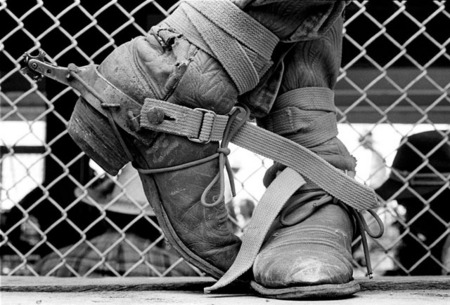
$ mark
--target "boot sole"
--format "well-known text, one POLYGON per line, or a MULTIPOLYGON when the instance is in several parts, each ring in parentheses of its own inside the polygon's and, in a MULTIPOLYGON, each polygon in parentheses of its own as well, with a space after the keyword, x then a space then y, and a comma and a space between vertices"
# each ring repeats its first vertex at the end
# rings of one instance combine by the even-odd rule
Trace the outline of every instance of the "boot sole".
POLYGON ((310 286, 301 286, 285 288, 267 288, 253 281, 251 283, 251 287, 260 295, 267 298, 286 299, 294 300, 309 299, 333 299, 349 297, 359 291, 360 291, 360 285, 354 280, 344 284, 326 284, 310 286))

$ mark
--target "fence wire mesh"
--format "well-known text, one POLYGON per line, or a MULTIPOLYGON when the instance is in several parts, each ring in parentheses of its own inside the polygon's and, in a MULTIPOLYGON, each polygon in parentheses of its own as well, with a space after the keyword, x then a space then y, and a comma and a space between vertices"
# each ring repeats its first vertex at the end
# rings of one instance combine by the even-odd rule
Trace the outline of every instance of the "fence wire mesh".
MULTIPOLYGON (((0 52, 1 146, 0 169, 1 212, 0 249, 2 275, 115 276, 203 276, 201 272, 181 259, 166 242, 146 200, 135 171, 127 166, 118 177, 109 176, 85 156, 69 137, 66 127, 77 96, 72 90, 50 81, 35 82, 20 73, 20 61, 24 53, 44 49, 47 53, 46 59, 61 66, 74 62, 80 65, 99 63, 118 46, 134 37, 145 33, 174 10, 177 1, 111 0, 83 1, 78 0, 16 1, 0 0, 0 52)), ((450 40, 450 13, 445 1, 412 1, 351 1, 346 11, 343 62, 336 90, 340 137, 358 161, 357 180, 377 189, 390 176, 395 178, 399 188, 387 198, 380 199, 384 204, 376 211, 386 225, 386 232, 381 239, 369 241, 375 275, 446 274, 450 272, 450 185, 449 152, 450 112, 450 56, 447 50, 450 40), (420 155, 420 161, 406 174, 392 165, 400 147, 405 145, 420 155), (425 153, 417 144, 407 143, 406 137, 426 131, 434 131, 441 136, 425 153), (426 179, 430 190, 420 193, 415 186, 420 179, 426 179), (413 195, 407 200, 401 197, 404 189, 413 195), (435 153, 447 149, 447 153, 435 153)), ((263 193, 262 176, 273 162, 234 146, 230 157, 238 195, 227 204, 236 234, 242 234, 255 206, 263 193)), ((362 274, 366 263, 360 249, 356 247, 354 263, 356 274, 362 274)))

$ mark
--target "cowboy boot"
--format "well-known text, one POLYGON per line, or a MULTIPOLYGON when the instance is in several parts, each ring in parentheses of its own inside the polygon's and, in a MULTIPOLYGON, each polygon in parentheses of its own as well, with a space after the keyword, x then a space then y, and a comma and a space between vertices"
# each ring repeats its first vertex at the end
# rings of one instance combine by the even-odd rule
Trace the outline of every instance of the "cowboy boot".
MULTIPOLYGON (((223 70, 208 56, 176 33, 161 30, 158 35, 139 37, 118 47, 98 67, 99 73, 114 86, 142 105, 146 98, 171 101, 193 107, 212 108, 218 113, 225 114, 229 112, 237 95, 237 91, 223 70), (159 40, 167 41, 173 39, 170 49, 164 49, 159 40), (213 78, 207 76, 208 72, 213 73, 213 78)), ((171 244, 186 260, 212 276, 218 277, 227 266, 227 262, 233 261, 240 245, 240 240, 233 233, 227 221, 228 214, 223 202, 210 207, 200 201, 203 192, 219 172, 219 161, 216 157, 210 161, 177 170, 152 174, 140 174, 145 194, 155 213, 165 236, 171 244)), ((135 138, 125 131, 118 129, 119 134, 115 133, 110 121, 104 115, 99 113, 82 98, 77 102, 68 127, 69 133, 87 154, 109 173, 114 175, 128 162, 132 161, 134 167, 140 170, 171 167, 197 161, 215 154, 219 148, 217 143, 196 143, 186 138, 165 133, 158 133, 142 129, 134 121, 140 117, 138 112, 130 113, 128 120, 130 126, 141 137, 135 138)), ((219 187, 214 185, 206 198, 206 202, 214 202, 219 195, 219 187)))
MULTIPOLYGON (((147 98, 190 108, 201 108, 203 112, 218 115, 228 114, 237 101, 238 95, 252 89, 255 84, 251 82, 254 75, 247 78, 246 71, 234 74, 233 63, 222 62, 219 51, 199 34, 203 22, 208 22, 187 4, 183 4, 172 15, 150 30, 149 35, 137 38, 118 47, 98 66, 98 73, 111 86, 141 106, 127 112, 127 118, 110 116, 107 112, 95 108, 83 98, 77 103, 68 126, 69 133, 87 154, 109 173, 114 175, 129 161, 138 169, 146 196, 168 241, 186 260, 213 277, 220 277, 235 259, 241 243, 240 239, 234 235, 229 223, 219 184, 213 182, 220 169, 219 159, 210 156, 228 153, 226 149, 219 150, 218 142, 188 138, 163 132, 156 132, 143 128, 140 110, 147 98), (117 121, 126 121, 125 126, 120 125, 117 121)), ((252 59, 258 77, 265 73, 271 64, 268 55, 271 51, 264 39, 265 48, 262 55, 246 49, 252 59)), ((170 118, 164 110, 155 108, 146 115, 145 121, 157 125, 170 118)), ((262 29, 259 23, 253 23, 246 14, 245 20, 268 36, 273 49, 278 39, 266 29, 262 29)), ((103 102, 111 105, 111 113, 127 106, 121 99, 103 102)), ((194 0, 197 5, 208 3, 194 0)), ((211 6, 207 5, 196 9, 207 9, 211 6)), ((259 45, 261 41, 254 41, 255 46, 259 45)), ((215 28, 215 23, 207 24, 215 28)))
MULTIPOLYGON (((351 243, 354 236, 353 222, 348 209, 311 182, 307 182, 287 203, 275 222, 267 239, 253 265, 254 282, 252 286, 257 292, 265 296, 290 299, 314 297, 340 297, 350 295, 359 290, 358 284, 353 281, 351 243)), ((355 161, 337 137, 336 122, 331 90, 335 84, 340 64, 342 28, 342 19, 339 19, 322 39, 297 43, 284 59, 285 70, 278 98, 275 103, 270 114, 258 122, 263 126, 308 148, 339 169, 351 172, 355 167, 355 161)), ((265 175, 264 183, 268 186, 282 167, 280 164, 275 164, 265 175)))
MULTIPOLYGON (((289 25, 283 28, 281 18, 278 23, 263 14, 254 13, 259 23, 254 21, 250 15, 243 15, 235 10, 247 6, 247 1, 235 1, 236 7, 228 1, 217 1, 216 6, 223 5, 221 14, 229 13, 233 18, 239 15, 237 19, 258 34, 257 38, 246 36, 240 37, 237 31, 232 32, 247 45, 234 48, 235 42, 218 30, 208 37, 210 30, 229 22, 227 16, 217 17, 207 1, 193 1, 181 5, 174 13, 152 29, 147 37, 140 37, 117 48, 98 68, 99 73, 112 85, 142 105, 147 97, 187 107, 213 111, 217 114, 227 114, 236 103, 238 95, 252 90, 271 65, 271 54, 279 38, 288 37, 292 32, 289 25), (228 43, 218 47, 210 42, 215 42, 216 34, 228 43), (252 68, 244 70, 249 64, 247 60, 240 65, 239 57, 250 58, 252 68), (227 53, 231 50, 236 51, 231 61, 227 61, 227 53), (273 28, 278 34, 270 33, 273 28)), ((240 240, 233 234, 227 222, 227 213, 220 195, 218 184, 213 186, 204 200, 200 198, 219 170, 219 161, 215 159, 185 168, 149 174, 148 169, 174 167, 204 159, 218 153, 218 143, 197 143, 182 137, 165 133, 153 132, 140 128, 139 113, 131 111, 127 122, 138 135, 119 129, 115 131, 115 122, 111 122, 104 113, 100 115, 82 98, 77 104, 69 125, 69 133, 88 155, 108 172, 114 175, 126 162, 133 161, 134 166, 140 170, 140 175, 146 195, 167 238, 185 259, 214 277, 219 277, 233 262, 240 245, 240 240), (204 204, 209 202, 217 203, 213 205, 204 204)), ((155 110, 149 120, 158 123, 166 114, 155 110)), ((293 18, 294 22, 299 23, 304 21, 293 18)), ((284 11, 289 11, 291 7, 284 7, 284 11)))
MULTIPOLYGON (((218 114, 227 113, 235 103, 237 96, 251 90, 270 66, 270 56, 277 40, 258 26, 253 27, 258 38, 249 45, 264 50, 260 53, 241 47, 236 48, 235 43, 221 45, 222 50, 208 44, 208 39, 216 39, 203 24, 214 25, 197 13, 190 15, 193 10, 185 5, 151 31, 150 36, 138 38, 118 48, 98 68, 99 76, 84 73, 94 84, 100 76, 104 80, 98 82, 109 91, 118 91, 127 95, 121 100, 109 95, 111 101, 100 98, 104 92, 92 92, 88 82, 82 82, 85 99, 81 99, 77 104, 69 125, 69 132, 83 150, 110 174, 116 174, 123 165, 130 161, 139 169, 146 194, 168 239, 187 260, 216 278, 233 262, 240 240, 233 236, 225 222, 226 212, 218 197, 217 187, 213 186, 205 200, 199 200, 203 189, 209 187, 209 183, 217 171, 217 160, 196 162, 217 153, 218 144, 206 143, 194 143, 186 138, 140 129, 139 113, 127 111, 127 119, 116 110, 130 105, 120 103, 131 98, 142 107, 146 97, 161 100, 175 104, 211 110, 218 114), (245 49, 253 67, 243 71, 233 56, 230 64, 226 59, 229 46, 234 46, 238 53, 245 49), (170 171, 149 174, 148 168, 173 167, 170 171), (101 107, 94 107, 93 96, 101 103, 101 107), (215 202, 219 204, 209 205, 204 202, 215 202), (180 165, 195 163, 189 167, 180 165)), ((309 24, 314 20, 325 28, 331 18, 326 17, 312 18, 308 12, 301 18, 291 18, 288 24, 296 26, 283 27, 283 21, 289 12, 296 17, 303 14, 290 8, 305 9, 304 5, 283 5, 282 1, 272 2, 281 4, 279 11, 270 6, 266 12, 258 6, 264 2, 250 2, 255 5, 254 17, 268 28, 275 31, 280 39, 304 39, 307 33, 318 34, 309 24), (306 24, 303 31, 291 31, 302 23, 306 24), (279 14, 278 22, 273 22, 272 15, 279 14)), ((155 110, 148 120, 158 123, 165 118, 165 114, 155 110)), ((333 16, 342 4, 326 3, 334 8, 325 10, 333 16)), ((204 1, 193 1, 202 8, 207 9, 211 6, 204 1)), ((249 1, 233 1, 241 8, 246 6, 249 1)), ((244 41, 253 37, 244 35, 244 41)), ((46 71, 54 69, 47 66, 46 71)), ((243 18, 248 22, 248 16, 243 18)))
MULTIPOLYGON (((227 113, 238 99, 238 96, 251 91, 258 83, 240 83, 241 78, 235 76, 229 62, 223 59, 219 50, 208 44, 208 37, 205 32, 210 30, 201 23, 204 22, 211 26, 215 24, 196 14, 189 5, 182 4, 179 9, 152 31, 167 37, 162 37, 163 45, 174 44, 180 37, 179 33, 183 33, 187 40, 199 47, 193 60, 189 59, 189 67, 167 99, 168 102, 179 104, 193 108, 198 107, 211 110, 218 114, 227 113), (214 74, 219 68, 223 74, 218 77, 214 74), (234 84, 232 91, 229 86, 234 84), (210 58, 211 53, 216 57, 210 58), (199 36, 197 32, 203 32, 199 36)), ((247 55, 252 58, 254 67, 257 71, 258 80, 277 73, 276 66, 270 72, 271 58, 266 56, 272 53, 278 40, 290 40, 303 39, 306 32, 316 34, 324 31, 332 25, 333 21, 345 6, 344 2, 339 3, 329 2, 319 5, 312 3, 298 5, 296 1, 273 1, 272 5, 267 6, 263 3, 245 1, 232 1, 255 20, 264 27, 265 34, 256 38, 257 42, 249 42, 250 36, 237 37, 244 40, 246 44, 255 48, 251 50, 246 49, 247 55), (323 10, 320 17, 316 18, 305 12, 314 8, 310 6, 319 7, 318 11, 323 10), (303 30, 293 33, 291 28, 298 28, 303 24, 303 30), (291 17, 287 22, 285 18, 289 13, 291 17), (274 22, 274 6, 277 17, 274 22), (267 49, 267 45, 269 50, 257 50, 258 48, 267 49), (255 55, 253 51, 260 51, 255 55), (316 23, 310 21, 311 17, 316 23), (321 24, 320 28, 317 23, 321 24)), ((197 245, 198 241, 195 237, 191 243, 183 241, 193 253, 200 257, 199 261, 207 260, 224 272, 233 262, 240 244, 240 240, 236 240, 233 235, 232 242, 221 243, 217 238, 210 239, 211 244, 205 247, 204 242, 197 245)), ((179 232, 187 231, 185 216, 186 209, 192 209, 193 204, 189 202, 184 208, 176 208, 180 216, 174 211, 168 217, 171 223, 179 223, 179 228, 172 229, 179 232)), ((191 171, 186 171, 185 175, 178 171, 174 173, 158 174, 160 178, 158 188, 163 188, 163 181, 175 181, 182 185, 193 176, 191 171)), ((211 7, 209 1, 189 1, 190 5, 207 15, 211 7)), ((150 202, 159 201, 150 190, 154 189, 149 179, 142 176, 143 185, 150 202)), ((164 201, 174 203, 162 206, 176 207, 182 199, 173 196, 174 191, 164 190, 159 193, 172 195, 164 201)), ((232 11, 236 9, 225 1, 217 1, 215 5, 224 4, 222 12, 227 8, 232 11)), ((202 184, 192 180, 192 188, 203 186, 212 178, 208 176, 202 184)), ((209 224, 193 232, 204 235, 204 231, 209 229, 209 224)), ((146 149, 152 156, 161 154, 160 150, 146 149)), ((248 27, 253 23, 243 15, 239 15, 248 27)), ((234 51, 230 45, 222 45, 226 52, 234 51)), ((284 55, 283 50, 273 56, 278 60, 284 55)), ((169 135, 159 135, 170 139, 165 143, 170 143, 175 140, 169 135)), ((198 158, 210 155, 217 149, 216 145, 212 150, 198 158)), ((148 168, 158 167, 164 164, 149 164, 148 168)), ((178 238, 185 240, 184 233, 178 233, 178 238)), ((234 54, 232 62, 237 61, 239 54, 234 54)), ((221 212, 222 221, 225 221, 225 214, 221 212)), ((189 148, 193 144, 185 140, 189 148)), ((179 148, 178 154, 185 151, 179 148)), ((207 272, 214 276, 220 272, 213 273, 207 272)), ((219 171, 215 166, 213 172, 219 171)), ((203 153, 207 148, 203 145, 203 153)), ((228 238, 230 230, 227 226, 228 238)), ((222 203, 219 209, 224 209, 222 203)), ((152 67, 159 67, 158 63, 152 67)), ((166 231, 171 231, 170 226, 166 231)), ((186 196, 180 192, 180 196, 186 196)), ((187 257, 193 256, 189 253, 187 257)), ((198 222, 202 224, 207 222, 198 222)), ((203 266, 199 267, 204 270, 203 266)))

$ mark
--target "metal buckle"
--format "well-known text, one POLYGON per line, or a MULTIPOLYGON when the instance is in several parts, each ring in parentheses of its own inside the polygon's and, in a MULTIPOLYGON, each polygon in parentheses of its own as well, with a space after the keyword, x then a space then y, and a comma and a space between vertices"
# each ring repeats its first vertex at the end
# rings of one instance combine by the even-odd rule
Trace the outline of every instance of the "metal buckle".
POLYGON ((188 139, 193 142, 198 143, 206 144, 210 142, 212 137, 212 132, 214 129, 216 122, 217 114, 213 111, 207 109, 199 108, 195 108, 192 110, 196 111, 195 110, 202 112, 203 114, 201 125, 199 129, 198 138, 190 137, 188 135, 188 139), (208 113, 212 115, 212 121, 211 128, 210 126, 208 133, 209 131, 208 138, 205 140, 201 140, 200 137, 205 131, 204 129, 205 125, 205 118, 208 113))

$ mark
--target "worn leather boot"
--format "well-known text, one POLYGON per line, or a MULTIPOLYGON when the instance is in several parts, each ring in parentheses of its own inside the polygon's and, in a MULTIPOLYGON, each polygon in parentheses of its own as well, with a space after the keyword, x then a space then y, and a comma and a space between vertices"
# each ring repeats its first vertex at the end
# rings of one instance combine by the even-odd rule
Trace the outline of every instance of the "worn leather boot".
MULTIPOLYGON (((105 92, 93 92, 89 85, 96 84, 98 77, 88 71, 82 70, 79 74, 87 75, 81 99, 77 104, 69 125, 69 132, 82 149, 108 172, 115 175, 124 164, 131 161, 140 172, 146 195, 154 210, 166 236, 185 259, 214 277, 219 277, 233 262, 240 245, 240 240, 233 235, 226 222, 227 214, 217 186, 213 186, 205 200, 200 199, 218 172, 218 159, 204 160, 212 155, 227 153, 223 149, 219 151, 217 144, 204 141, 196 141, 167 133, 152 132, 141 128, 142 113, 131 110, 124 116, 120 110, 126 107, 140 109, 147 97, 189 107, 212 111, 216 114, 225 114, 229 112, 237 100, 258 84, 262 84, 253 93, 241 99, 256 113, 263 108, 262 112, 272 107, 272 98, 278 95, 280 78, 284 74, 282 60, 289 48, 281 47, 275 54, 276 65, 270 65, 270 55, 275 47, 273 35, 260 36, 262 30, 257 26, 253 28, 258 38, 250 41, 254 36, 247 33, 237 39, 246 44, 237 46, 233 39, 244 27, 236 27, 229 36, 210 31, 216 24, 207 26, 217 13, 228 13, 226 9, 216 10, 206 1, 192 1, 193 9, 184 5, 151 31, 149 36, 137 38, 119 47, 99 66, 98 71, 103 79, 98 87, 102 87, 106 80, 105 92), (236 53, 231 51, 246 52, 243 66, 237 60, 236 53), (116 99, 114 95, 105 94, 109 91, 120 91, 128 96, 116 99), (102 103, 97 109, 93 104, 92 97, 102 103), (255 95, 262 104, 255 104, 250 101, 255 95), (262 53, 253 52, 261 47, 262 53), (194 12, 199 7, 206 10, 194 12), (209 41, 218 43, 210 45, 209 41)), ((234 0, 235 4, 285 42, 293 42, 318 38, 333 22, 344 6, 344 2, 327 1, 319 2, 234 0)), ((271 248, 268 241, 256 264, 254 273, 260 286, 279 289, 280 283, 274 285, 259 276, 263 264, 264 251, 271 248)), ((154 109, 146 120, 156 124, 169 119, 166 114, 154 109)), ((332 137, 318 146, 324 147, 326 142, 334 147, 339 145, 332 137)), ((272 238, 282 232, 278 226, 274 226, 272 238)), ((286 281, 286 286, 298 286, 298 280, 293 283, 286 281)), ((70 76, 75 77, 79 73, 74 68, 70 76)), ((219 27, 228 24, 218 21, 219 27)), ((316 63, 312 58, 308 58, 309 63, 316 63)), ((245 24, 237 17, 238 24, 245 24)), ((271 274, 278 274, 277 267, 271 274)), ((330 153, 325 148, 324 156, 330 153)), ((298 87, 293 86, 282 92, 298 87)))
MULTIPOLYGON (((237 95, 237 91, 223 70, 212 58, 191 44, 177 33, 161 30, 158 34, 139 37, 117 48, 98 67, 99 73, 114 86, 136 101, 143 103, 146 98, 166 100, 187 106, 213 109, 220 114, 227 114, 233 105, 237 95)), ((233 260, 240 246, 240 239, 233 234, 227 220, 228 214, 223 202, 210 207, 201 203, 201 195, 219 172, 218 158, 210 161, 179 170, 150 174, 140 174, 146 196, 154 211, 166 237, 172 245, 186 260, 212 276, 219 277, 233 260)), ((82 98, 76 106, 69 123, 69 133, 87 154, 110 174, 114 174, 129 161, 133 161, 133 166, 139 169, 155 169, 181 165, 199 160, 217 153, 218 142, 205 144, 193 142, 186 138, 164 133, 158 133, 139 129, 139 113, 130 113, 129 124, 141 137, 137 139, 118 129, 121 139, 117 136, 107 118, 98 112, 82 98), (123 141, 131 156, 127 155, 120 141, 123 141)), ((219 185, 214 185, 206 198, 206 202, 215 202, 219 194, 219 185)))
MULTIPOLYGON (((214 11, 207 1, 195 1, 183 4, 171 15, 151 30, 149 36, 137 38, 117 48, 98 68, 99 73, 115 87, 142 105, 147 97, 191 108, 200 108, 213 111, 217 114, 227 114, 238 100, 238 96, 252 89, 263 75, 270 75, 271 54, 278 40, 288 38, 292 35, 292 29, 309 22, 310 15, 303 12, 309 5, 297 5, 295 1, 275 1, 274 5, 279 7, 279 11, 261 2, 233 1, 238 9, 246 9, 247 15, 240 15, 229 1, 220 1, 215 4, 226 6, 214 11), (227 13, 258 35, 257 39, 244 33, 243 37, 239 37, 242 26, 232 30, 230 38, 221 32, 210 34, 215 25, 224 26, 220 19, 214 20, 218 11, 219 15, 227 13), (243 65, 235 65, 243 49, 246 53, 243 65), (245 46, 236 47, 232 38, 236 36, 245 46), (288 21, 284 18, 290 11, 293 16, 288 21), (227 60, 231 51, 233 55, 231 62, 227 60), (245 70, 249 63, 250 59, 252 68, 245 70)), ((216 159, 186 168, 149 174, 146 170, 178 166, 214 155, 218 150, 218 143, 196 143, 186 138, 166 133, 156 133, 140 128, 140 113, 131 111, 126 122, 136 135, 119 128, 115 130, 116 118, 112 119, 94 110, 91 104, 82 99, 77 103, 69 125, 69 132, 84 151, 109 173, 116 174, 121 167, 131 160, 134 166, 140 170, 145 193, 167 238, 184 258, 213 277, 219 277, 234 261, 240 246, 240 239, 233 235, 227 222, 227 213, 223 202, 209 206, 202 203, 201 196, 219 171, 219 163, 216 159)), ((220 194, 218 185, 214 185, 206 199, 207 203, 215 202, 220 194)), ((164 115, 156 110, 148 120, 155 122, 164 119, 164 115)), ((120 106, 111 104, 111 111, 120 106)), ((338 10, 342 5, 331 5, 338 10)))
MULTIPOLYGON (((113 51, 98 67, 98 72, 113 86, 139 104, 136 111, 130 110, 127 114, 128 118, 115 114, 119 109, 128 106, 122 101, 104 101, 105 106, 110 107, 111 117, 97 111, 83 98, 77 103, 69 124, 69 133, 87 154, 110 174, 116 174, 123 165, 130 161, 138 169, 145 193, 169 242, 186 260, 213 277, 219 278, 233 262, 238 252, 241 241, 234 235, 229 223, 227 210, 221 197, 220 184, 213 182, 219 171, 219 161, 217 157, 204 161, 214 155, 227 154, 226 148, 219 151, 218 142, 188 138, 163 132, 155 132, 142 128, 142 115, 139 111, 146 99, 154 99, 191 108, 199 108, 211 116, 228 114, 237 101, 238 95, 252 89, 261 75, 271 66, 270 55, 278 40, 276 36, 246 14, 241 16, 248 26, 257 29, 260 35, 265 34, 271 42, 264 40, 262 54, 245 47, 245 65, 253 65, 250 72, 236 65, 239 54, 235 54, 231 63, 222 57, 227 52, 222 45, 209 44, 216 37, 202 33, 204 22, 212 22, 204 31, 213 31, 236 47, 234 37, 225 37, 219 26, 223 25, 214 12, 208 11, 211 7, 207 1, 193 1, 191 5, 184 3, 170 16, 149 31, 148 36, 136 38, 113 51), (118 128, 118 121, 124 121, 129 128, 118 128), (208 20, 201 14, 204 10, 213 16, 208 20), (219 31, 215 27, 217 22, 219 31)), ((171 118, 157 107, 147 113, 146 122, 157 125, 171 118)), ((227 1, 216 2, 230 8, 232 16, 240 15, 239 8, 227 1)), ((251 47, 261 46, 260 39, 247 41, 251 47)), ((244 48, 237 46, 240 53, 244 48)))
MULTIPOLYGON (((252 285, 255 290, 264 296, 289 299, 339 297, 351 295, 359 290, 359 285, 353 281, 351 244, 354 236, 353 222, 345 205, 337 201, 313 184, 309 183, 290 199, 275 222, 268 237, 253 266, 254 281, 252 285)), ((285 58, 285 71, 280 89, 280 94, 271 112, 267 117, 260 120, 261 125, 310 149, 341 170, 354 171, 355 162, 344 146, 336 137, 336 123, 331 89, 334 87, 340 63, 342 28, 342 18, 321 39, 297 43, 285 58)), ((266 174, 264 183, 268 186, 283 166, 274 165, 266 174)))

